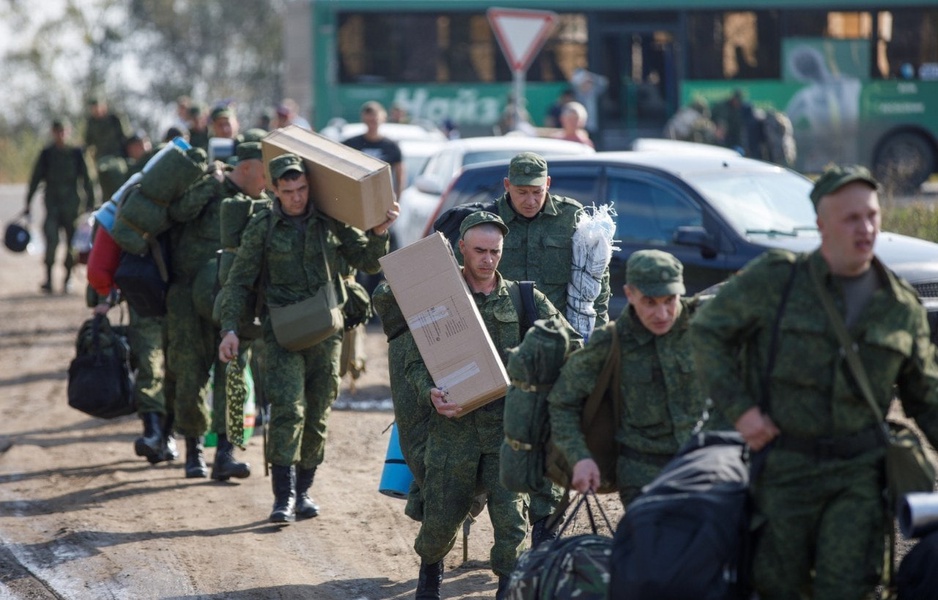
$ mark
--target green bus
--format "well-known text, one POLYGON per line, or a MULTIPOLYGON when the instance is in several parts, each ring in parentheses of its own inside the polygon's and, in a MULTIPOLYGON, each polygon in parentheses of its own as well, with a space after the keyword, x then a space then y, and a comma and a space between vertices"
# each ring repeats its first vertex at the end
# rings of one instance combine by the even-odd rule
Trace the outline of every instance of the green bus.
MULTIPOLYGON (((750 106, 784 111, 792 122, 797 148, 796 169, 816 173, 830 162, 866 164, 895 186, 916 187, 938 169, 938 4, 933 0, 826 1, 676 0, 506 0, 495 3, 499 8, 551 10, 559 15, 557 26, 526 73, 525 106, 534 124, 542 127, 552 104, 579 74, 594 76, 602 93, 587 95, 591 134, 598 149, 624 149, 637 137, 661 137, 666 119, 697 96, 715 105, 739 90, 750 106)), ((336 118, 356 122, 360 105, 370 99, 405 110, 413 120, 455 123, 463 136, 493 134, 510 100, 513 76, 485 14, 493 3, 476 0, 308 0, 291 3, 286 32, 286 90, 310 115, 317 130, 336 118)))

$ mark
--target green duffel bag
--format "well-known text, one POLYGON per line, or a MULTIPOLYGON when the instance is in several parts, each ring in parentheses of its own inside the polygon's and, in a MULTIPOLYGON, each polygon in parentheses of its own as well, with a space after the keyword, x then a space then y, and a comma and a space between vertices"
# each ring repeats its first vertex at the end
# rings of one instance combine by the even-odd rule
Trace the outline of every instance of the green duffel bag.
POLYGON ((125 159, 119 156, 106 156, 97 165, 99 185, 102 191, 102 202, 108 200, 121 186, 127 178, 128 174, 128 167, 125 159))
POLYGON ((198 154, 184 151, 174 144, 168 144, 147 163, 141 182, 141 191, 148 198, 156 202, 167 206, 174 200, 183 194, 205 171, 206 164, 197 160, 198 154))
POLYGON ((571 347, 570 335, 560 319, 537 320, 518 347, 510 349, 506 369, 512 383, 505 397, 504 418, 505 439, 500 450, 500 480, 510 490, 520 492, 533 492, 542 488, 546 469, 546 445, 550 431, 547 400, 548 392, 555 381, 571 347))
POLYGON ((223 200, 220 207, 220 221, 221 225, 220 236, 222 248, 237 248, 240 244, 242 234, 252 216, 261 208, 269 206, 270 200, 256 200, 242 194, 237 195, 223 200))
POLYGON ((138 229, 151 237, 155 237, 169 229, 172 224, 168 212, 168 207, 151 200, 142 192, 142 188, 135 188, 128 194, 118 207, 118 219, 122 219, 127 221, 138 229))
POLYGON ((117 215, 112 229, 110 233, 115 242, 125 251, 137 255, 143 255, 147 253, 149 249, 148 242, 150 235, 120 215, 117 215))

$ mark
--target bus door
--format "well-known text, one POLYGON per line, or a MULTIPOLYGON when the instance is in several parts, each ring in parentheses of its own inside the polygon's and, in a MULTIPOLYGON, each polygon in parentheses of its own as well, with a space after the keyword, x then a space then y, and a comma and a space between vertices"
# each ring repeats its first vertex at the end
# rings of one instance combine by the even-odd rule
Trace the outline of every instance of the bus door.
POLYGON ((610 80, 606 95, 601 104, 601 126, 618 132, 617 138, 625 136, 626 140, 609 140, 603 149, 617 149, 636 137, 660 137, 665 123, 679 106, 676 58, 676 31, 671 28, 648 26, 638 28, 620 23, 605 29, 601 26, 598 44, 591 39, 591 48, 596 53, 589 63, 610 80))

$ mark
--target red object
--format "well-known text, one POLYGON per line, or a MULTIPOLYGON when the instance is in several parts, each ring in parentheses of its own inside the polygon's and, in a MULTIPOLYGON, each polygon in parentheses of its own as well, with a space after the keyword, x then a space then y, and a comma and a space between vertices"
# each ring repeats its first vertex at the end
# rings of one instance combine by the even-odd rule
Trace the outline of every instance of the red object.
POLYGON ((88 282, 102 298, 108 296, 112 290, 116 288, 114 284, 114 275, 118 267, 122 250, 109 234, 103 227, 98 227, 94 239, 87 263, 87 274, 88 282))

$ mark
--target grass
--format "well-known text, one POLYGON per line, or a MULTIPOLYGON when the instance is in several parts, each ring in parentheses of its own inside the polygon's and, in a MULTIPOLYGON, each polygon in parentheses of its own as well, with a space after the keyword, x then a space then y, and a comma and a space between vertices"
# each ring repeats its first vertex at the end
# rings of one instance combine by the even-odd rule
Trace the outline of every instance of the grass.
POLYGON ((918 200, 900 205, 884 202, 883 208, 882 229, 893 232, 920 238, 934 242, 938 242, 938 213, 932 203, 918 200))

